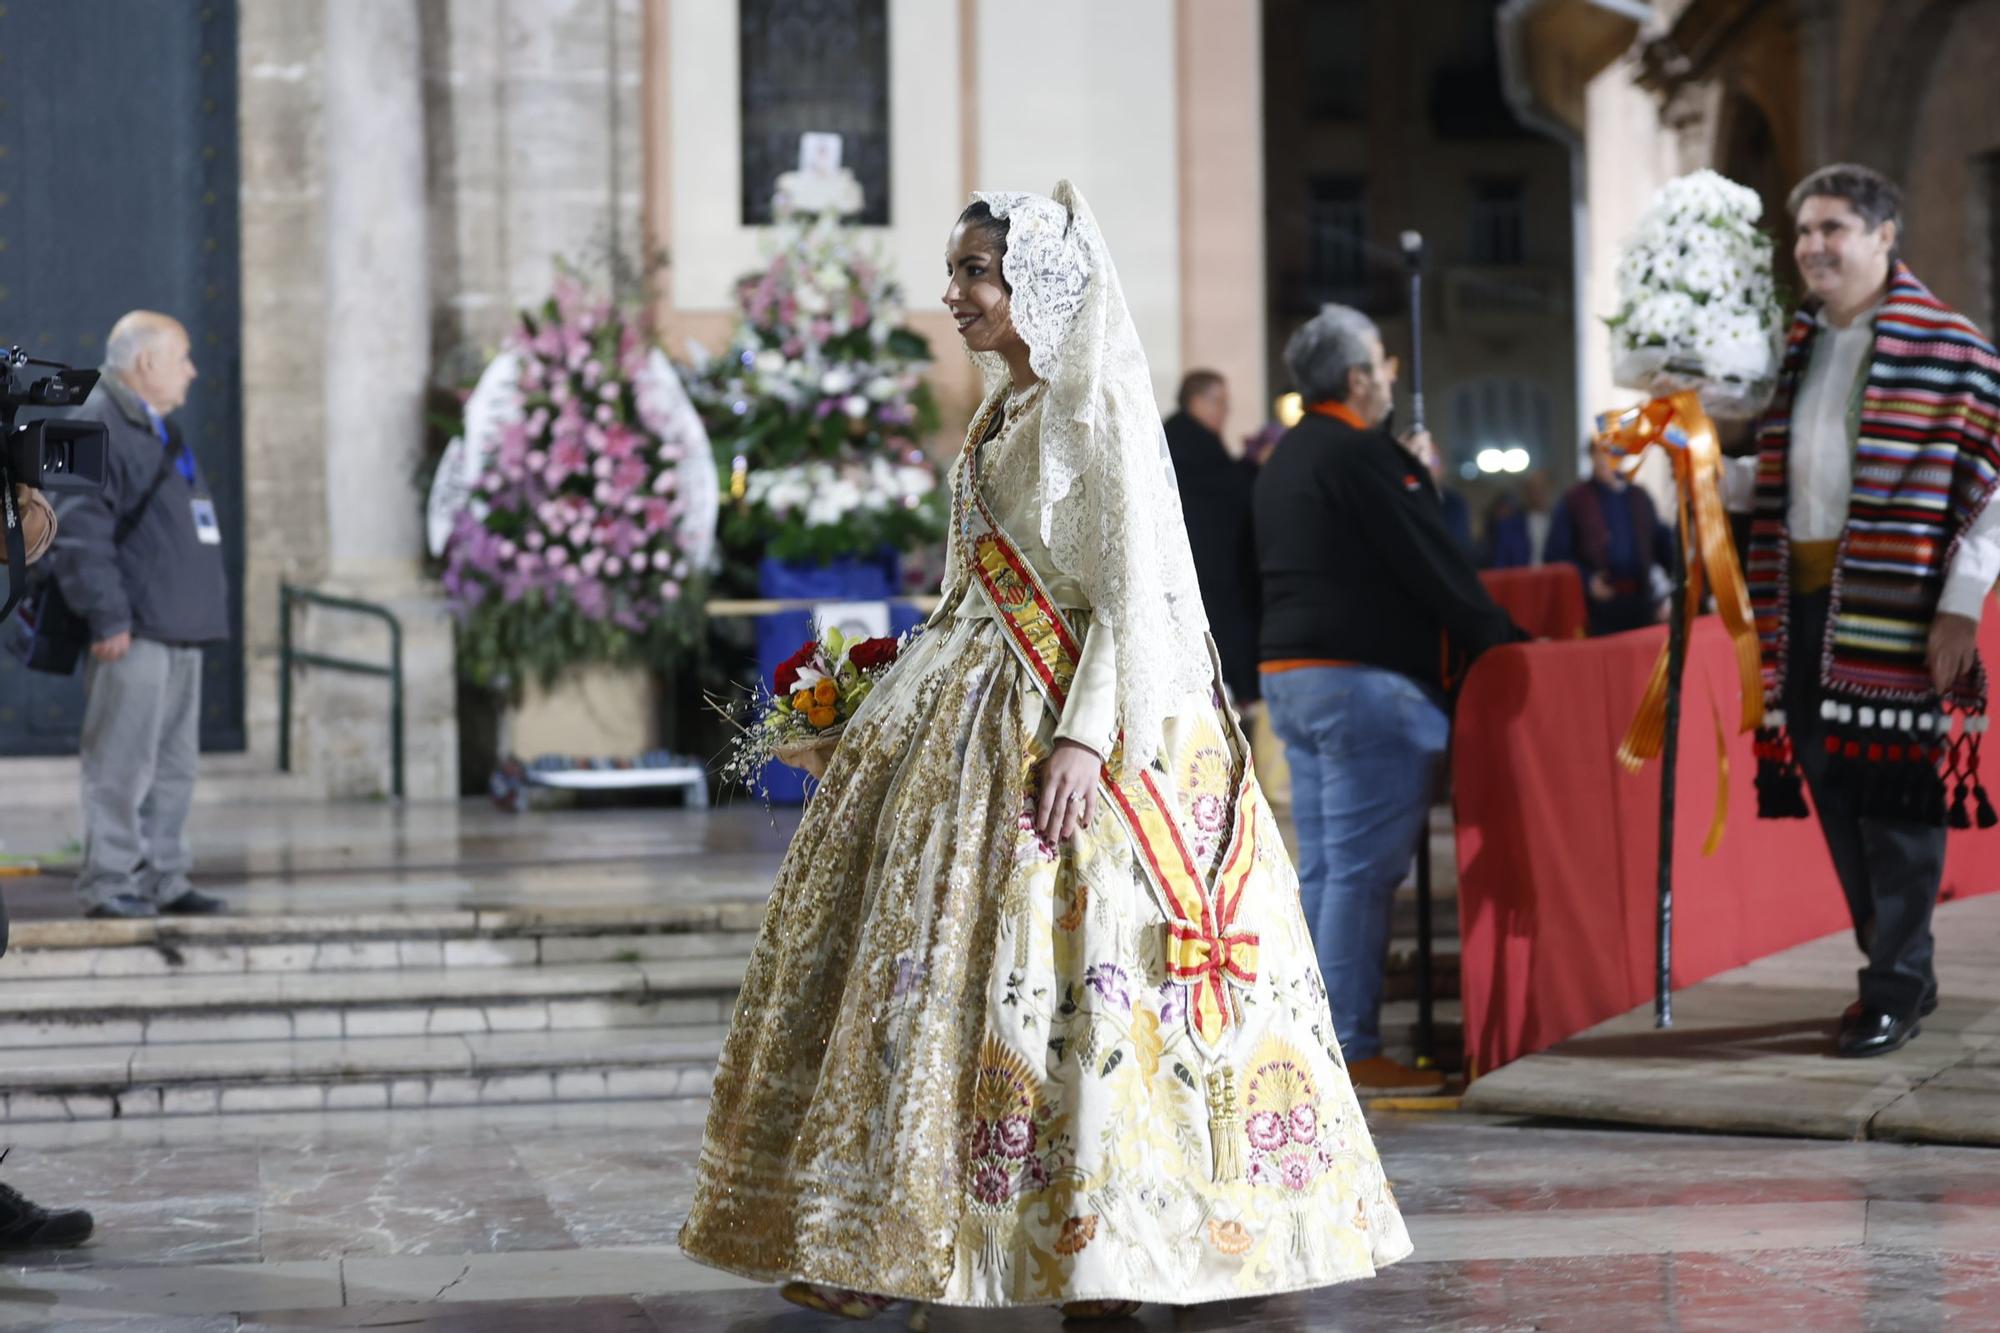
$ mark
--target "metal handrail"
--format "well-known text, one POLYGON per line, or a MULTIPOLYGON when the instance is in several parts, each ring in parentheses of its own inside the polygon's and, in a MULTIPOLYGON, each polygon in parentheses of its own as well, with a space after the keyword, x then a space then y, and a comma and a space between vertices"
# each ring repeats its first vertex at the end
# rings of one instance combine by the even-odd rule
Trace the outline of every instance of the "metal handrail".
POLYGON ((279 766, 281 772, 291 772, 292 674, 295 667, 306 667, 388 678, 391 690, 390 738, 393 798, 401 800, 405 793, 405 723, 403 673, 403 633, 399 618, 385 606, 357 599, 341 597, 280 584, 281 622, 279 702, 280 715, 279 766), (378 618, 389 627, 392 658, 388 666, 293 649, 292 612, 299 603, 378 618))

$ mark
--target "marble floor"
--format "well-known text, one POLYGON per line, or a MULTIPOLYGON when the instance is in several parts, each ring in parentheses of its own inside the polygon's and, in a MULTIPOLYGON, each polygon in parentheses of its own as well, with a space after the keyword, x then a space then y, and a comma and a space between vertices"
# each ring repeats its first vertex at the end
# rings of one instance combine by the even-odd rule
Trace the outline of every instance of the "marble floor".
POLYGON ((1850 932, 1841 931, 1752 962, 1676 992, 1673 1028, 1657 1030, 1650 1002, 1540 1052, 1493 1071, 1471 1085, 1465 1105, 1484 1112, 1746 1133, 2000 1145, 2000 893, 1940 903, 1935 920, 1939 1004, 1907 1047, 1875 1060, 1841 1060, 1831 1053, 1835 1018, 1851 999, 1857 952, 1850 932))
MULTIPOLYGON (((91 1207, 98 1236, 80 1251, 6 1256, 0 1267, 0 1328, 92 1333, 197 1333, 329 1329, 791 1333, 844 1326, 681 1258, 673 1241, 688 1200, 703 1105, 692 1101, 93 1121, 10 1126, 0 1179, 42 1203, 91 1207)), ((1686 1135, 1449 1113, 1378 1119, 1377 1133, 1418 1251, 1376 1279, 1246 1306, 1149 1310, 1118 1328, 1162 1330, 1794 1330, 2000 1330, 2000 1153, 1984 1149, 1686 1135)), ((205 808, 196 818, 204 881, 244 916, 760 900, 795 815, 743 806, 702 814, 652 810, 502 814, 473 805, 205 808)), ((897 1310, 876 1327, 1007 1333, 1060 1326, 1053 1312, 972 1312, 897 1310)), ((4 891, 22 942, 76 915, 64 882, 11 880, 4 891)), ((68 831, 39 817, 0 818, 9 852, 58 851, 68 831)))
MULTIPOLYGON (((233 915, 437 911, 553 904, 601 906, 764 897, 800 814, 739 800, 705 811, 644 807, 539 810, 522 816, 499 811, 488 801, 471 800, 425 804, 345 803, 276 804, 242 809, 196 807, 189 828, 198 887, 223 897, 233 915)), ((48 873, 4 881, 8 914, 14 922, 74 920, 79 914, 65 857, 74 858, 73 829, 38 812, 0 813, 0 843, 10 855, 53 859, 48 873)))
MULTIPOLYGON (((12 1256, 0 1273, 0 1329, 192 1333, 327 1329, 789 1332, 843 1325, 787 1306, 770 1292, 688 1263, 672 1244, 689 1195, 701 1104, 629 1104, 19 1127, 1 1177, 36 1200, 91 1206, 100 1234, 80 1251, 12 1256)), ((1162 1330, 1815 1330, 2000 1329, 2000 1153, 1977 1149, 1675 1135, 1444 1115, 1379 1119, 1378 1136, 1417 1245, 1417 1256, 1370 1281, 1248 1305, 1149 1311, 1117 1327, 1162 1330)), ((903 1311, 875 1325, 999 1333, 1060 1326, 1053 1312, 903 1311)))

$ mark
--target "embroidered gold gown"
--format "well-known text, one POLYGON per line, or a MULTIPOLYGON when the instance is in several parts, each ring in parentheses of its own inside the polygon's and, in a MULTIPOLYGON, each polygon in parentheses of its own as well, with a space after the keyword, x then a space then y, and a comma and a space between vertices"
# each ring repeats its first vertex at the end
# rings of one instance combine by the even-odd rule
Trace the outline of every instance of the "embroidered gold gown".
POLYGON ((1367 1276, 1412 1248, 1340 1059, 1289 859, 1248 768, 1248 746, 1218 695, 1194 699, 1170 723, 1155 773, 1174 836, 1209 877, 1231 860, 1235 927, 1256 936, 1224 994, 1225 1016, 1170 973, 1171 922, 1139 859, 1145 850, 1102 798, 1093 826, 1058 848, 1033 831, 1036 774, 1060 733, 1110 754, 1114 711, 1105 635, 1033 538, 1038 406, 983 447, 977 483, 960 467, 955 500, 971 486, 1084 640, 1075 685, 1058 714, 965 558, 939 612, 850 722, 781 867, 718 1071, 683 1248, 694 1259, 756 1279, 811 1282, 919 1301, 987 1307, 1116 1298, 1181 1304, 1275 1293, 1367 1276))

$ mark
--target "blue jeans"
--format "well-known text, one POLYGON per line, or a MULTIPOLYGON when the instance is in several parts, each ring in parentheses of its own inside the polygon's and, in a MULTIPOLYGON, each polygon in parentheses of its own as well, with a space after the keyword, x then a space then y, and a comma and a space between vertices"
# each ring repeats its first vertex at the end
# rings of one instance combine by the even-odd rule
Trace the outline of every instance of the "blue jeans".
POLYGON ((1393 901, 1424 830, 1439 763, 1447 747, 1450 720, 1440 697, 1402 673, 1364 666, 1300 668, 1263 677, 1263 690, 1273 728, 1284 744, 1292 781, 1292 813, 1298 839, 1301 901, 1328 993, 1335 1033, 1349 1062, 1381 1053, 1379 1018, 1393 901))

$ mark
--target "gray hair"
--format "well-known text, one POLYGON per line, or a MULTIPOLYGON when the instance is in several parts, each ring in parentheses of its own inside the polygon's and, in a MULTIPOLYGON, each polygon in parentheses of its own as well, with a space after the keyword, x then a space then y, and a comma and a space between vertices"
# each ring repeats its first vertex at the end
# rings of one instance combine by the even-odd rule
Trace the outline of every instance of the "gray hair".
POLYGON ((1342 305, 1328 304, 1312 319, 1298 329, 1287 342, 1282 356, 1293 384, 1307 404, 1326 401, 1345 401, 1348 396, 1348 370, 1369 367, 1374 359, 1370 343, 1380 341, 1377 326, 1362 312, 1342 305))
POLYGON ((171 317, 150 311, 136 310, 121 317, 114 325, 107 339, 104 363, 109 369, 123 373, 134 369, 141 354, 165 334, 180 325, 171 317))
POLYGON ((1873 231, 1886 222, 1894 222, 1901 231, 1903 196, 1900 187, 1887 176, 1868 167, 1849 163, 1837 163, 1817 169, 1795 186, 1787 199, 1788 210, 1795 220, 1807 199, 1814 197, 1836 198, 1846 201, 1873 231))

